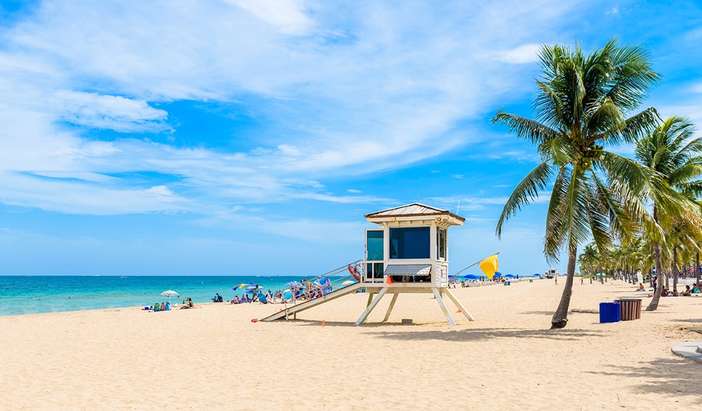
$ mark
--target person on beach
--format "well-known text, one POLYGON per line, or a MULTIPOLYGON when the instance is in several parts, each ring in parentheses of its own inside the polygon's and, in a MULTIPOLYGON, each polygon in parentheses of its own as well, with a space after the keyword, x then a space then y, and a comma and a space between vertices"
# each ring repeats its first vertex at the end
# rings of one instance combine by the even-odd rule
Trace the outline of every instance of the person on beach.
POLYGON ((691 288, 688 284, 687 286, 686 284, 685 289, 682 293, 682 296, 690 296, 691 294, 691 288))
POLYGON ((645 291, 645 289, 642 283, 639 283, 638 291, 645 291))
POLYGON ((701 293, 701 290, 699 284, 695 284, 692 289, 691 293, 693 294, 697 294, 701 293))
POLYGON ((194 305, 191 298, 189 297, 185 300, 184 301, 184 305, 179 308, 181 309, 190 309, 194 307, 194 305))

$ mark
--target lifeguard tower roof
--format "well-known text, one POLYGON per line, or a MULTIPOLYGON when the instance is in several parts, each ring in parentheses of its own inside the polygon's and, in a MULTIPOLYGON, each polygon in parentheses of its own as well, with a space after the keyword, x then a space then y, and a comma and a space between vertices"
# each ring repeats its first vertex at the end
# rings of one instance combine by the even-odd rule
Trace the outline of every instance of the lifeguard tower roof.
POLYGON ((410 219, 440 219, 445 220, 452 225, 462 225, 466 219, 447 210, 434 207, 419 203, 412 203, 396 207, 378 211, 365 215, 366 219, 370 222, 378 223, 410 219))

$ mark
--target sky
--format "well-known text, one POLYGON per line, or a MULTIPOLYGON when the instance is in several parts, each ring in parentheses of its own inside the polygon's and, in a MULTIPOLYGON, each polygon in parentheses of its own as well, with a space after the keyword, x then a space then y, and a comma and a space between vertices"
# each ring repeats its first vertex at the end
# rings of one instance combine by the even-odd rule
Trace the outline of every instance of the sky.
MULTIPOLYGON (((541 273, 550 265, 563 270, 565 261, 547 263, 542 254, 546 193, 508 222, 501 240, 495 237, 495 224, 505 200, 518 181, 538 163, 534 147, 490 121, 499 109, 532 117, 540 45, 558 43, 593 50, 610 39, 644 48, 662 78, 651 90, 644 106, 655 106, 663 116, 685 115, 702 128, 702 3, 691 1, 461 1, 419 2, 267 0, 39 1, 0 0, 0 274, 150 275, 269 275, 321 273, 363 256, 365 213, 416 201, 451 210, 467 218, 464 226, 450 229, 449 250, 452 272, 498 250, 502 272, 541 273)), ((613 149, 630 154, 631 147, 621 146, 613 149)))

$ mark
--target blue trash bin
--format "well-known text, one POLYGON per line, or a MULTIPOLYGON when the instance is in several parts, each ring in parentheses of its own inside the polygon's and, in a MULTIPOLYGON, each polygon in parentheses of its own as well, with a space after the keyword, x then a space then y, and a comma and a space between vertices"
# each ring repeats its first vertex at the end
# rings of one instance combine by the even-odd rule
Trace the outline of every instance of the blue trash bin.
POLYGON ((621 321, 621 313, 620 306, 619 302, 602 302, 599 306, 600 323, 606 323, 617 322, 621 321))

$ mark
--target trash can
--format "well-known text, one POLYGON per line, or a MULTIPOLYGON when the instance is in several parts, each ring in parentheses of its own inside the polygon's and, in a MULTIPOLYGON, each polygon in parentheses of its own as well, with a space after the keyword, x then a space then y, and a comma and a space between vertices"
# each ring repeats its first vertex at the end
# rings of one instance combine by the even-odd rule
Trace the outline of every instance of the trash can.
POLYGON ((621 320, 621 311, 619 302, 600 302, 599 307, 600 323, 606 323, 617 322, 621 320))
POLYGON ((621 318, 622 321, 626 321, 633 320, 641 318, 641 299, 633 298, 623 298, 618 300, 620 304, 621 318))

